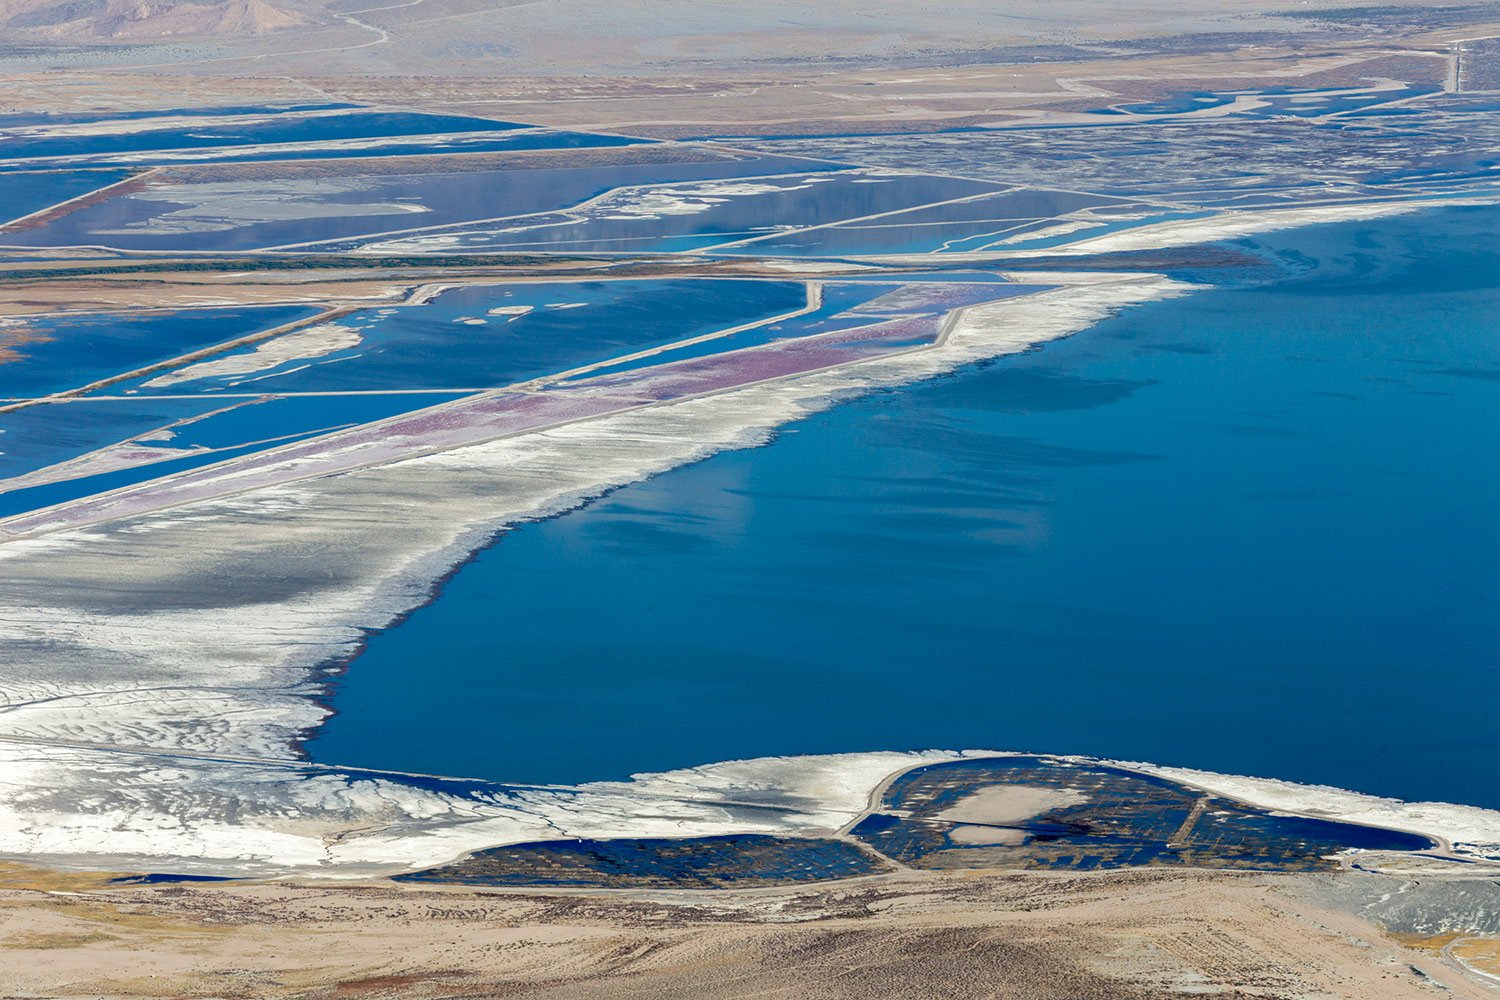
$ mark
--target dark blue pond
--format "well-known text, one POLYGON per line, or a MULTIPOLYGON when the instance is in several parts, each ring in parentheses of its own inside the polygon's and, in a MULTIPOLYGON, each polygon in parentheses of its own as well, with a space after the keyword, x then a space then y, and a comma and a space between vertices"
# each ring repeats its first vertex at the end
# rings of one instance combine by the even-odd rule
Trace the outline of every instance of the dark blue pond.
MULTIPOLYGON (((165 400, 144 399, 101 402, 42 404, 0 414, 0 479, 22 475, 181 421, 201 416, 226 405, 220 400, 165 400)), ((7 514, 45 504, 17 504, 18 492, 0 497, 0 510, 7 514)))
MULTIPOLYGON (((729 248, 723 253, 826 257, 943 252, 973 252, 1012 249, 1042 249, 1139 226, 1209 216, 1211 212, 1158 212, 1141 218, 1108 220, 1083 230, 1068 230, 1052 235, 1045 235, 1056 227, 1069 225, 1069 220, 1045 217, 973 219, 964 216, 983 213, 988 200, 943 206, 953 217, 947 222, 909 223, 904 213, 861 223, 816 229, 729 248)), ((921 209, 923 215, 932 215, 934 209, 921 209)))
POLYGON ((560 214, 443 230, 453 241, 447 245, 421 247, 446 252, 484 252, 503 249, 563 252, 655 251, 674 252, 704 248, 735 240, 767 235, 788 227, 787 219, 799 226, 814 226, 905 209, 998 190, 995 184, 953 178, 912 174, 818 173, 760 178, 751 190, 743 185, 678 186, 632 195, 630 203, 614 202, 604 211, 582 221, 560 214), (659 197, 675 207, 660 208, 659 197))
POLYGON ((799 281, 681 279, 474 286, 447 290, 423 306, 362 311, 339 319, 338 324, 360 330, 361 344, 314 359, 298 359, 255 373, 178 382, 155 388, 134 381, 127 386, 145 393, 331 391, 419 388, 486 388, 547 375, 798 309, 807 303, 806 287, 799 281))
MULTIPOLYGON (((652 141, 627 137, 526 127, 495 133, 479 131, 437 139, 427 139, 428 133, 390 137, 360 146, 321 146, 313 144, 315 140, 274 149, 259 148, 243 151, 217 146, 208 153, 188 151, 179 153, 163 152, 93 156, 83 161, 93 165, 129 164, 136 165, 165 165, 210 162, 218 163, 329 159, 342 160, 392 156, 426 156, 439 154, 599 148, 641 144, 652 141)), ((492 123, 503 129, 506 123, 492 123)), ((17 161, 27 165, 35 161, 17 161)))
MULTIPOLYGON (((822 301, 816 309, 803 315, 747 329, 722 337, 686 345, 580 374, 574 381, 639 369, 763 345, 780 340, 821 335, 875 324, 893 315, 918 313, 921 309, 877 308, 872 306, 870 311, 854 311, 901 287, 901 282, 884 283, 862 279, 854 281, 822 283, 822 301)), ((1032 291, 1034 286, 975 281, 974 301, 989 301, 1032 291)))
POLYGON ((104 154, 66 160, 52 159, 0 160, 0 176, 14 171, 83 166, 97 168, 163 166, 208 163, 270 162, 330 159, 345 160, 398 156, 433 156, 442 154, 602 148, 637 144, 647 140, 596 134, 528 129, 524 131, 457 135, 442 139, 430 139, 425 136, 399 137, 372 141, 358 146, 322 145, 308 143, 269 148, 263 147, 241 150, 231 148, 122 154, 104 154))
POLYGON ((335 689, 336 716, 309 747, 318 760, 432 772, 571 782, 753 755, 932 746, 987 746, 1095 754, 1326 783, 1394 796, 1500 806, 1494 706, 1500 694, 1500 448, 1500 250, 1493 238, 1500 210, 1450 209, 1377 222, 1314 228, 1245 243, 1284 263, 1286 278, 1268 287, 1222 288, 1134 310, 1064 342, 919 386, 872 395, 792 425, 768 448, 729 453, 618 491, 581 511, 514 531, 455 574, 438 601, 372 641, 335 689))
POLYGON ((125 314, 99 313, 27 317, 0 324, 0 398, 39 396, 76 388, 104 378, 169 359, 199 348, 228 341, 316 314, 319 309, 300 305, 255 306, 125 314))
POLYGON ((847 842, 833 839, 783 838, 754 834, 687 838, 543 841, 510 845, 478 852, 454 864, 396 876, 397 881, 425 884, 459 884, 480 886, 636 888, 718 888, 739 885, 773 885, 861 876, 889 870, 889 865, 847 842))
POLYGON ((1303 871, 1336 867, 1328 856, 1350 848, 1375 851, 1419 851, 1436 846, 1430 838, 1410 833, 1267 812, 1167 780, 1122 769, 1029 757, 953 761, 912 770, 895 779, 881 796, 880 811, 860 822, 850 833, 890 857, 916 867, 1099 869, 1151 864, 1303 871), (1011 845, 976 846, 952 838, 944 812, 977 792, 996 783, 1071 790, 1077 798, 1051 805, 1035 816, 995 824, 1019 835, 1011 845))
POLYGON ((460 394, 396 394, 388 395, 326 396, 229 400, 205 396, 195 399, 153 399, 109 400, 40 405, 0 415, 0 479, 24 474, 165 428, 170 434, 146 445, 168 449, 212 449, 128 468, 0 493, 0 517, 7 517, 150 480, 323 433, 450 401, 460 394))
POLYGON ((100 131, 81 135, 0 135, 0 158, 56 157, 198 149, 471 132, 497 132, 531 127, 519 124, 471 117, 402 112, 356 112, 310 116, 277 116, 258 121, 210 123, 194 127, 157 128, 123 132, 100 131))
POLYGON ((0 185, 0 223, 18 219, 117 182, 130 176, 131 171, 118 169, 64 172, 18 173, 8 175, 0 185))
MULTIPOLYGON (((343 239, 364 234, 468 222, 478 219, 550 211, 576 204, 618 186, 806 171, 806 162, 779 157, 748 157, 739 160, 414 174, 364 174, 354 167, 342 179, 328 183, 327 193, 308 193, 305 187, 275 179, 237 184, 237 199, 266 198, 315 202, 319 209, 291 218, 213 218, 209 212, 198 211, 211 225, 162 226, 159 217, 223 198, 222 187, 213 183, 201 188, 186 185, 113 198, 58 218, 43 228, 4 235, 0 242, 21 246, 99 245, 124 249, 230 251, 343 239), (370 211, 371 204, 420 206, 424 211, 370 211), (322 210, 324 205, 349 205, 348 214, 322 210)), ((331 244, 321 249, 339 249, 341 245, 331 244)))
POLYGON ((112 121, 128 121, 152 118, 211 117, 236 115, 274 114, 356 109, 361 105, 346 103, 271 106, 254 105, 130 111, 73 112, 60 113, 40 112, 0 114, 0 129, 26 126, 60 124, 81 124, 112 121))
POLYGON ((165 873, 147 873, 147 874, 118 877, 109 880, 111 884, 134 885, 165 884, 193 882, 217 882, 234 881, 229 877, 165 873))
POLYGON ((1265 102, 1260 107, 1235 113, 1239 116, 1257 118, 1292 117, 1310 117, 1339 112, 1351 112, 1374 107, 1396 100, 1437 93, 1441 88, 1430 85, 1409 85, 1397 90, 1356 93, 1342 93, 1327 90, 1288 88, 1270 88, 1258 91, 1213 91, 1179 92, 1164 100, 1117 106, 1101 113, 1127 113, 1139 115, 1167 115, 1228 106, 1241 96, 1253 96, 1265 102))
POLYGON ((912 254, 946 250, 953 251, 976 250, 1007 237, 1024 225, 1082 209, 1121 201, 1103 196, 1037 189, 1011 191, 957 202, 917 208, 844 225, 827 227, 759 241, 726 251, 731 253, 806 256, 839 256, 885 254, 912 254))

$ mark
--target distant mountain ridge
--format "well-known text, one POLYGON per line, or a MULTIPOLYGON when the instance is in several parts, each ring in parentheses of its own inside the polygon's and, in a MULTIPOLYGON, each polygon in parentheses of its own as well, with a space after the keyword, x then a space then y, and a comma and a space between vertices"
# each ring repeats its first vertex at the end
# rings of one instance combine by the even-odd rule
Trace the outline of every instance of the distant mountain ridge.
POLYGON ((1234 51, 1262 52, 1289 42, 1339 48, 1359 39, 1419 36, 1439 45, 1438 33, 1462 30, 1474 37, 1500 36, 1500 0, 1267 0, 1115 0, 728 0, 0 0, 0 64, 21 70, 139 65, 213 74, 228 72, 278 76, 569 76, 750 73, 960 65, 1022 65, 1138 56, 1171 59, 1234 51))
POLYGON ((320 22, 318 15, 263 0, 0 0, 0 24, 8 31, 56 39, 150 39, 180 36, 256 36, 320 22))

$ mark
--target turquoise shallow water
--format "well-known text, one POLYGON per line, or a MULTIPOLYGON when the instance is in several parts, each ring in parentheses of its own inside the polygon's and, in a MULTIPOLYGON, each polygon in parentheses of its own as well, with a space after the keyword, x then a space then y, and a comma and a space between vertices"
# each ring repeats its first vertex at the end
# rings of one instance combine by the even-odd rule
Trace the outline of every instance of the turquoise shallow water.
POLYGON ((573 782, 753 755, 936 746, 976 746, 1094 754, 1309 781, 1398 796, 1500 806, 1495 706, 1500 695, 1500 537, 1494 513, 1500 500, 1500 253, 1496 209, 1461 209, 1273 235, 1251 245, 1284 265, 1284 280, 1260 287, 1219 288, 1133 310, 1071 339, 918 386, 874 394, 790 426, 770 447, 725 454, 614 493, 585 509, 513 532, 454 574, 437 601, 371 641, 332 694, 338 714, 308 746, 316 760, 513 780, 573 782))

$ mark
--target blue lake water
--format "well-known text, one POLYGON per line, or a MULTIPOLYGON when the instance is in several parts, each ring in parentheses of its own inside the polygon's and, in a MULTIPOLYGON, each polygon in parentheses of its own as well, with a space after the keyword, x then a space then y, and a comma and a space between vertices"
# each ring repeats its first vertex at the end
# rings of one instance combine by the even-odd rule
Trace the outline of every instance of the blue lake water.
POLYGON ((1450 209, 1372 223, 1320 227, 1243 242, 1282 265, 1283 279, 1261 287, 1224 287, 1133 310, 1066 341, 914 387, 876 393, 790 426, 769 447, 724 454, 616 492, 580 511, 511 532, 447 580, 438 600, 372 640, 334 689, 335 716, 308 747, 318 761, 515 780, 572 782, 747 756, 907 747, 994 747, 1094 754, 1333 784, 1374 793, 1498 806, 1500 659, 1500 448, 1500 251, 1493 238, 1500 210, 1450 209))

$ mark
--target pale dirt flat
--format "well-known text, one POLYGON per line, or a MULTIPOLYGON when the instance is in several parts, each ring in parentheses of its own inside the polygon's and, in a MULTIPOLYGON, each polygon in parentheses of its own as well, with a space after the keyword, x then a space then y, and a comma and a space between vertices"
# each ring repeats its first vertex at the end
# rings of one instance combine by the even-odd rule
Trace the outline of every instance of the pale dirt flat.
MULTIPOLYGON (((1216 81, 1248 89, 1260 84, 1339 85, 1358 81, 1363 63, 1387 57, 1392 39, 1348 41, 1307 52, 1288 46, 1265 46, 1239 52, 1115 57, 1082 61, 896 68, 875 64, 727 74, 693 69, 658 77, 606 76, 552 76, 334 75, 325 67, 311 67, 294 78, 202 77, 169 67, 107 73, 68 71, 40 74, 0 74, 0 109, 83 111, 341 101, 464 113, 564 127, 652 135, 703 124, 801 128, 822 122, 932 124, 1001 118, 1020 110, 1086 99, 1092 107, 1113 94, 1157 93, 1151 81, 1216 81)), ((1439 39, 1418 36, 1407 41, 1413 51, 1429 53, 1439 72, 1447 46, 1439 39)))
POLYGON ((935 818, 956 823, 1005 825, 1022 823, 1050 810, 1079 805, 1088 800, 1083 794, 1073 789, 996 785, 984 788, 965 796, 947 809, 937 814, 935 818))
POLYGON ((949 0, 943 4, 869 0, 755 0, 403 0, 365 4, 324 0, 198 0, 192 4, 159 0, 0 0, 0 41, 22 46, 15 63, 109 69, 130 65, 207 74, 296 75, 302 73, 450 76, 627 74, 633 76, 762 66, 837 69, 857 62, 906 65, 1006 61, 1023 63, 1057 56, 1058 49, 1096 56, 1118 42, 1144 39, 1241 37, 1248 47, 1287 36, 1318 44, 1344 36, 1348 18, 1387 35, 1398 29, 1451 27, 1455 18, 1442 0, 1413 0, 1375 10, 1399 13, 1370 20, 1367 3, 1297 0, 1220 0, 1187 4, 1166 0, 1005 0, 949 0), (35 53, 37 45, 60 47, 50 56, 35 53), (1351 16, 1328 15, 1346 6, 1354 9, 1351 16))
POLYGON ((903 873, 812 888, 744 891, 531 895, 464 889, 409 889, 390 885, 296 886, 289 885, 106 887, 99 878, 11 870, 0 889, 0 995, 119 997, 594 997, 689 1000, 760 996, 921 1000, 1003 996, 1011 1000, 1143 1000, 1179 996, 1412 1000, 1440 996, 1475 1000, 1488 994, 1431 948, 1407 947, 1353 916, 1311 906, 1291 893, 1302 876, 1146 871, 1077 874, 903 873))
POLYGON ((0 316, 44 315, 65 312, 87 312, 150 309, 179 309, 258 304, 375 305, 399 301, 409 289, 409 283, 352 281, 344 284, 327 281, 325 271, 322 278, 304 283, 276 282, 266 279, 235 281, 224 276, 164 275, 137 276, 133 279, 97 277, 22 283, 0 282, 0 316))
POLYGON ((956 843, 975 846, 1019 846, 1025 842, 1028 835, 1022 830, 980 825, 960 825, 952 828, 948 833, 949 839, 956 843))

